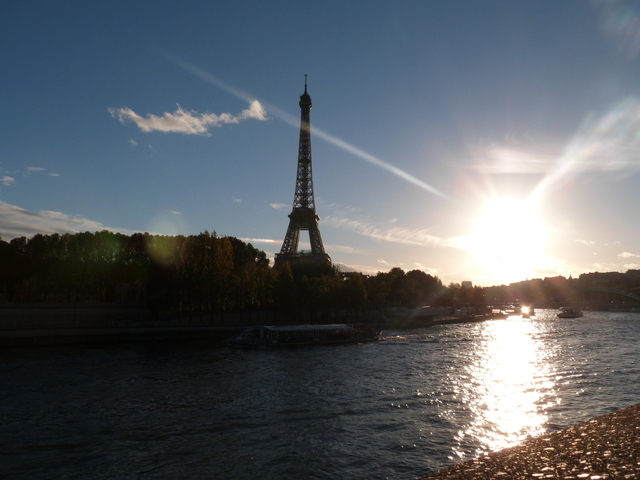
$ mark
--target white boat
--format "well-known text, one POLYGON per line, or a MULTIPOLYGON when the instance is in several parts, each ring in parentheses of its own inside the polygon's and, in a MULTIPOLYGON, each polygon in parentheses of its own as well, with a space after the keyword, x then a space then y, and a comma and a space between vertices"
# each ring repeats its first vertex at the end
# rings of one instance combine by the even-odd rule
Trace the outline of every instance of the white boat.
POLYGON ((563 307, 557 315, 558 318, 575 318, 584 317, 583 312, 577 309, 567 308, 569 307, 563 307))

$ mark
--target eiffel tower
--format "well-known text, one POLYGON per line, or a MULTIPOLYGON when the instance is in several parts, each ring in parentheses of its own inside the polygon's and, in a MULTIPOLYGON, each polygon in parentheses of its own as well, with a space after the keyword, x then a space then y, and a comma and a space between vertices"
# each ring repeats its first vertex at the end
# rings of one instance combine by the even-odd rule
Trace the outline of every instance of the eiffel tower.
POLYGON ((291 265, 301 263, 308 263, 324 265, 331 265, 331 259, 325 252, 318 225, 320 219, 316 212, 315 205, 312 174, 311 140, 310 123, 310 110, 312 106, 311 98, 307 91, 307 75, 305 75, 305 85, 304 92, 300 97, 301 119, 297 174, 296 184, 292 211, 289 215, 290 222, 279 254, 276 254, 274 268, 278 270, 287 262, 291 265), (310 251, 298 251, 300 234, 304 230, 308 231, 311 248, 310 251))

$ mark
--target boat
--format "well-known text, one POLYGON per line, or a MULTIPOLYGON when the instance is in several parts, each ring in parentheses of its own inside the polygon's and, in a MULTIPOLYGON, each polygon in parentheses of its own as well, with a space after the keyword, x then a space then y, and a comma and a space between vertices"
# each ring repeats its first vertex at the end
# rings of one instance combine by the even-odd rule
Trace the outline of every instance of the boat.
POLYGON ((236 338, 230 341, 235 345, 257 348, 262 347, 279 347, 346 343, 360 343, 376 341, 380 339, 381 333, 379 329, 363 325, 329 324, 325 325, 303 325, 281 326, 260 326, 247 328, 236 338))
POLYGON ((576 318, 583 317, 583 312, 577 309, 567 308, 569 307, 563 307, 557 315, 558 318, 576 318))

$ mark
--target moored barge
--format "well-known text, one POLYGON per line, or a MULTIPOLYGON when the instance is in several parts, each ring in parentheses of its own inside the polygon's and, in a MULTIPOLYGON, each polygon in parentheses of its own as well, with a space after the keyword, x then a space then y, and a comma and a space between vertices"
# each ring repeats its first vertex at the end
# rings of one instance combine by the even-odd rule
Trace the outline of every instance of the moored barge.
POLYGON ((379 340, 381 333, 379 329, 363 325, 329 324, 327 325, 303 325, 281 326, 261 326, 247 328, 236 338, 231 341, 232 344, 249 347, 277 347, 311 345, 346 343, 361 343, 379 340))

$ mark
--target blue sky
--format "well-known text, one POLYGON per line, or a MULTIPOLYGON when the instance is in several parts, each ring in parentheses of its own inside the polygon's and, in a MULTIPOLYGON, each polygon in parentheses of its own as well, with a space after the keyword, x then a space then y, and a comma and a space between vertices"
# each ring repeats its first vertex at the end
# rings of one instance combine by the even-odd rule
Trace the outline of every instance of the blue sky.
POLYGON ((378 1, 235 1, 205 2, 4 2, 0 8, 0 236, 5 239, 42 233, 106 230, 188 235, 207 230, 244 239, 273 256, 285 235, 294 194, 300 112, 298 104, 306 74, 314 107, 311 112, 314 188, 324 246, 335 262, 370 274, 396 267, 425 270, 447 283, 469 280, 481 286, 532 278, 640 268, 640 226, 636 212, 640 197, 640 3, 605 1, 378 1))

